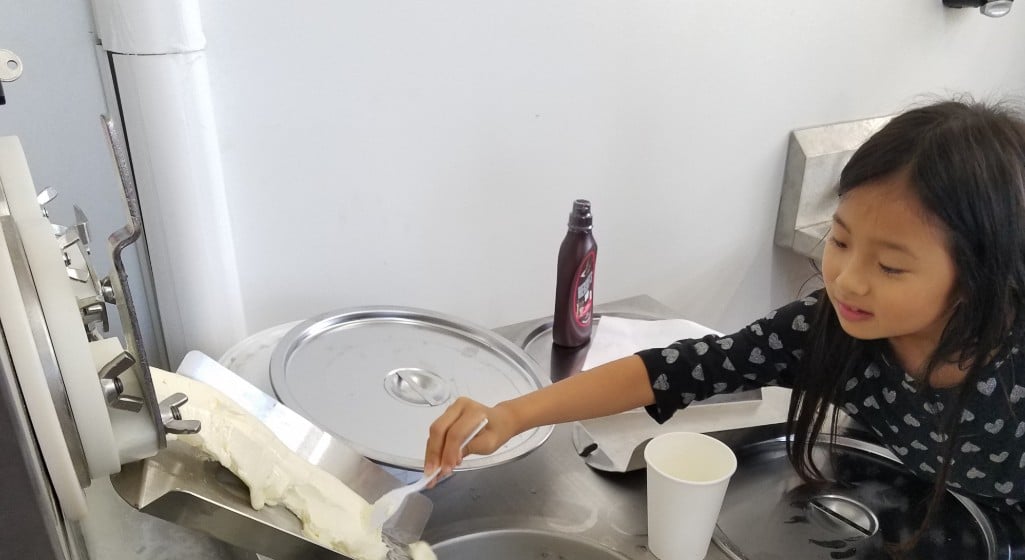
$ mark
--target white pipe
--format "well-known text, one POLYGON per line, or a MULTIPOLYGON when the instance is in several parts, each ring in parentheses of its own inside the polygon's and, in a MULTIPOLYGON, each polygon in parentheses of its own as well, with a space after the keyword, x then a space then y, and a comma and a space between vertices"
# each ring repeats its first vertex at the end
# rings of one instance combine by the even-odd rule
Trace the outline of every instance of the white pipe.
POLYGON ((158 55, 199 51, 205 48, 205 37, 202 29, 198 0, 92 0, 93 12, 98 35, 105 50, 114 53, 144 55, 158 55))
POLYGON ((205 57, 205 41, 200 22, 198 0, 93 0, 97 29, 103 49, 111 53, 121 108, 141 205, 160 316, 170 363, 175 364, 191 349, 217 356, 245 336, 245 320, 205 57))

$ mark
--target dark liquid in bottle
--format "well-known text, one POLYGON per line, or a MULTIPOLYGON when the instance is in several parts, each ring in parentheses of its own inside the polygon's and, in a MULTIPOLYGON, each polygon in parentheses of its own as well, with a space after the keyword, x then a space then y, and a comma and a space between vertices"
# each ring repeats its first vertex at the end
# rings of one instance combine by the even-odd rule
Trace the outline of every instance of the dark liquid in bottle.
POLYGON ((567 233, 561 244, 558 257, 557 283, 553 324, 553 341, 555 345, 566 347, 576 347, 588 343, 591 335, 595 280, 596 244, 592 234, 592 220, 589 201, 584 200, 576 200, 570 215, 567 233))

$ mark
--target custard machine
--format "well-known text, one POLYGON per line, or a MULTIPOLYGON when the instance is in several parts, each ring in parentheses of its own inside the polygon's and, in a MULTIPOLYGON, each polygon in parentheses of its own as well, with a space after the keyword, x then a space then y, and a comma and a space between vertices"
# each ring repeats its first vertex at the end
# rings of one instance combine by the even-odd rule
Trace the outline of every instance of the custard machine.
MULTIPOLYGON (((0 517, 0 556, 46 560, 112 559, 108 552, 94 552, 96 539, 118 540, 104 545, 110 550, 133 546, 125 558, 192 557, 187 541, 206 538, 191 528, 215 537, 208 558, 329 558, 345 558, 304 539, 298 519, 282 507, 250 508, 246 486, 219 465, 189 452, 167 435, 198 432, 203 427, 188 418, 188 396, 180 393, 157 401, 122 256, 126 248, 141 237, 142 223, 129 161, 120 132, 108 118, 101 119, 124 190, 128 224, 108 237, 112 274, 99 279, 90 261, 90 234, 84 214, 75 207, 76 224, 65 226, 50 222, 45 206, 56 194, 50 189, 37 193, 18 137, 0 137, 0 343, 0 491, 4 504, 0 517), (115 515, 86 498, 95 482, 111 486, 131 508, 172 522, 152 523, 146 515, 115 515), (104 338, 111 307, 119 314, 124 334, 124 345, 115 337, 104 338), (122 537, 98 536, 95 528, 120 523, 122 537), (142 545, 123 538, 124 533, 150 533, 142 545)), ((296 453, 339 477, 369 502, 402 483, 395 475, 376 465, 201 354, 178 371, 219 388, 261 419, 296 453)), ((430 501, 418 495, 388 530, 389 537, 404 543, 418 538, 430 511, 430 501)))

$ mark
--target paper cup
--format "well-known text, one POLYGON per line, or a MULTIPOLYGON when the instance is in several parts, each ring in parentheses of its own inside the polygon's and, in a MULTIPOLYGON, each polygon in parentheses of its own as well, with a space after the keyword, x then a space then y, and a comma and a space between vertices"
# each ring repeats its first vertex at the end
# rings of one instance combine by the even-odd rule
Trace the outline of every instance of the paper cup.
POLYGON ((705 558, 729 481, 737 466, 736 456, 729 447, 712 437, 697 433, 677 432, 659 435, 648 443, 644 452, 647 469, 648 548, 659 560, 701 560, 705 558))

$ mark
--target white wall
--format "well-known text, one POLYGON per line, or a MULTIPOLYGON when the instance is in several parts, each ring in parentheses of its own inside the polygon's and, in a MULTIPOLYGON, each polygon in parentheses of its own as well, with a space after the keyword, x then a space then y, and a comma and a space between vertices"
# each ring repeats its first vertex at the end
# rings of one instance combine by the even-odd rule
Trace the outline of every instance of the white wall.
MULTIPOLYGON (((25 70, 17 81, 3 84, 8 104, 0 106, 0 136, 19 136, 38 191, 50 186, 58 190, 58 198, 47 206, 52 221, 66 225, 74 224, 73 205, 81 207, 90 220, 92 262, 101 277, 111 270, 107 237, 126 223, 126 211, 123 204, 120 185, 98 116, 108 113, 94 47, 96 39, 92 29, 92 16, 88 0, 65 1, 53 0, 0 0, 0 47, 20 56, 25 70)), ((159 365, 165 363, 164 350, 152 328, 149 302, 138 262, 133 248, 128 251, 128 269, 150 360, 159 365)), ((116 310, 110 306, 108 311, 112 326, 111 333, 120 336, 121 330, 116 310)))
MULTIPOLYGON (((264 0, 202 2, 213 91, 249 331, 343 306, 375 304, 412 305, 451 313, 492 327, 551 313, 555 258, 572 198, 593 200, 599 249, 598 302, 646 292, 715 329, 727 330, 792 296, 811 272, 803 261, 771 245, 787 135, 790 129, 891 113, 930 93, 1025 94, 1025 8, 998 20, 942 7, 940 0, 749 1, 720 12, 718 3, 585 0, 511 3, 305 0, 286 4, 264 0)), ((104 110, 87 2, 0 0, 0 47, 18 52, 27 67, 21 80, 5 85, 9 104, 0 108, 0 133, 21 135, 37 183, 62 189, 54 214, 68 222, 72 200, 86 208, 99 239, 121 224, 120 198, 96 118, 104 110)))
POLYGON ((1025 5, 999 20, 943 7, 940 0, 797 0, 729 3, 592 0, 504 2, 406 2, 306 0, 289 4, 260 0, 227 0, 202 3, 212 85, 249 328, 253 330, 345 306, 375 304, 411 305, 451 313, 492 327, 552 313, 556 253, 573 198, 592 199, 599 247, 596 300, 602 302, 646 292, 709 326, 727 330, 790 298, 812 273, 806 262, 771 245, 789 130, 892 113, 927 95, 968 91, 979 97, 1025 93, 1025 5))
POLYGON ((52 1, 26 3, 13 0, 0 0, 0 48, 10 50, 21 58, 24 70, 18 81, 3 83, 8 104, 0 106, 0 136, 19 136, 38 191, 48 186, 56 189, 60 196, 48 207, 53 220, 69 226, 73 221, 72 204, 78 204, 93 222, 92 232, 98 239, 97 248, 101 254, 107 234, 123 224, 124 210, 116 205, 120 196, 117 181, 100 124, 99 115, 106 112, 97 64, 92 48, 93 40, 88 2, 71 3, 52 1))

